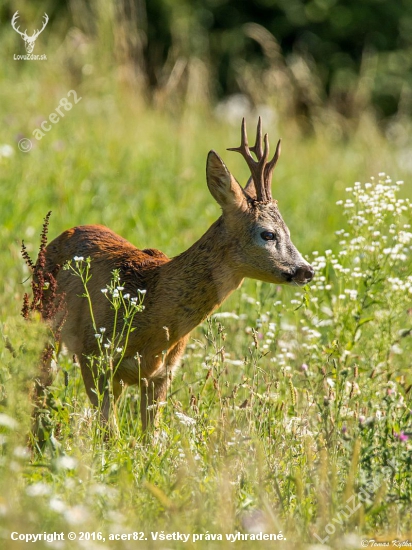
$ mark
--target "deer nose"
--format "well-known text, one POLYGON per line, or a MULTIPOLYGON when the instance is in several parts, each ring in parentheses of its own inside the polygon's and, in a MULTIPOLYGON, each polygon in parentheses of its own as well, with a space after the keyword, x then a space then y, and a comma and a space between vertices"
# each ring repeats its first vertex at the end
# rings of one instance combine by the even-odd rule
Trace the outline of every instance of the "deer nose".
POLYGON ((308 264, 304 264, 306 265, 301 265, 297 267, 292 277, 292 280, 298 283, 303 284, 309 283, 313 278, 315 273, 313 267, 308 264))

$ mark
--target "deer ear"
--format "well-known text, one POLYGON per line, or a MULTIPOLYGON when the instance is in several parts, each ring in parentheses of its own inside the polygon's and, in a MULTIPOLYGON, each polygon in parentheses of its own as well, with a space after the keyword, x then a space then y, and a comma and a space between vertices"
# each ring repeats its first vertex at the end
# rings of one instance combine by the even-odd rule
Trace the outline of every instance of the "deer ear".
POLYGON ((231 174, 225 165, 223 161, 216 152, 212 150, 208 153, 206 169, 206 177, 209 190, 216 201, 224 210, 228 208, 237 208, 244 209, 247 205, 247 201, 243 190, 239 184, 231 174))

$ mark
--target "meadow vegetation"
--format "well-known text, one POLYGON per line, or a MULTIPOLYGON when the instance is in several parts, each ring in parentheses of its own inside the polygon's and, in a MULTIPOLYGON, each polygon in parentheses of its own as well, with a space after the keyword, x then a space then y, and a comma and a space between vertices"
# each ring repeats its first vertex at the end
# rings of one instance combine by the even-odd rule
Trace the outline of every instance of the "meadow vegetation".
MULTIPOLYGON (((242 158, 224 150, 239 143, 240 118, 221 115, 210 102, 196 101, 196 91, 160 106, 150 105, 126 76, 126 68, 111 65, 110 44, 84 42, 72 33, 56 50, 57 35, 50 37, 47 62, 13 62, 15 43, 12 30, 0 38, 5 59, 0 67, 0 160, 1 276, 4 291, 0 294, 0 536, 2 548, 27 548, 24 542, 10 540, 10 533, 95 532, 95 540, 54 543, 37 542, 37 548, 190 548, 227 547, 226 533, 282 533, 287 541, 236 541, 236 548, 337 548, 359 548, 361 539, 402 540, 412 537, 412 485, 411 468, 412 408, 411 399, 412 293, 411 164, 407 152, 407 119, 382 129, 369 108, 346 123, 342 133, 336 113, 328 112, 312 122, 312 133, 304 133, 297 119, 284 116, 275 100, 245 113, 251 125, 261 113, 273 147, 278 137, 283 138, 283 153, 273 176, 273 192, 296 245, 317 271, 312 285, 303 289, 246 281, 221 309, 193 332, 184 359, 161 411, 158 430, 147 445, 140 429, 138 390, 126 389, 115 412, 120 434, 105 437, 85 393, 78 363, 63 351, 57 359, 58 367, 46 410, 47 444, 28 449, 31 407, 28 396, 44 344, 52 335, 34 314, 28 323, 21 316, 23 294, 30 289, 29 272, 20 252, 22 239, 32 257, 36 257, 43 217, 51 210, 50 238, 72 226, 89 223, 105 224, 140 248, 155 247, 172 256, 189 247, 220 214, 205 185, 206 152, 215 148, 238 180, 244 184, 249 176, 242 158), (81 99, 38 141, 32 134, 73 88, 81 99), (203 540, 155 542, 150 532, 204 534, 203 540), (109 533, 137 533, 144 532, 148 541, 109 541, 109 533), (25 154, 16 145, 23 136, 31 139, 34 147, 25 154), (210 541, 210 534, 222 534, 223 541, 210 541)), ((114 306, 122 299, 121 280, 114 279, 107 292, 114 306)), ((100 361, 107 361, 112 351, 103 331, 100 361)), ((76 259, 71 267, 80 277, 87 269, 87 259, 76 259)))

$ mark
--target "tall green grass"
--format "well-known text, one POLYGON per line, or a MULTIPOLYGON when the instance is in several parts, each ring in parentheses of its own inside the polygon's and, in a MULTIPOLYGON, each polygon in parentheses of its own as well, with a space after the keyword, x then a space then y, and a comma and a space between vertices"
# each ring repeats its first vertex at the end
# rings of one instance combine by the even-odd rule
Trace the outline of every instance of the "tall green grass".
MULTIPOLYGON (((365 207, 347 188, 376 176, 371 189, 377 191, 378 172, 386 172, 406 184, 393 190, 398 199, 411 196, 403 151, 381 135, 368 113, 353 123, 349 140, 338 140, 328 124, 319 125, 311 136, 302 136, 296 124, 278 114, 278 122, 267 130, 273 143, 283 137, 283 153, 275 172, 273 190, 296 245, 318 268, 314 286, 302 292, 247 280, 214 317, 195 330, 161 415, 158 433, 148 445, 143 442, 138 415, 137 391, 129 389, 119 403, 120 436, 106 441, 95 436, 98 425, 85 394, 78 365, 63 352, 50 396, 48 444, 42 453, 27 450, 30 421, 29 392, 47 330, 37 319, 27 324, 20 317, 22 296, 29 286, 28 273, 19 252, 22 238, 34 256, 43 217, 51 209, 50 238, 77 224, 103 223, 140 247, 158 247, 171 257, 190 246, 220 214, 205 184, 205 161, 208 150, 216 149, 238 180, 245 183, 249 174, 241 159, 224 149, 238 145, 240 120, 232 124, 217 117, 210 104, 192 108, 179 100, 175 109, 153 110, 108 62, 108 51, 89 44, 74 52, 70 41, 43 63, 11 61, 15 43, 8 33, 1 40, 8 58, 2 69, 0 145, 4 145, 0 159, 1 278, 0 315, 2 330, 0 380, 0 537, 5 548, 26 548, 25 543, 10 540, 10 532, 102 532, 107 541, 65 542, 63 548, 136 548, 137 541, 109 542, 108 533, 146 532, 145 548, 158 547, 149 532, 219 533, 282 532, 287 540, 275 544, 294 549, 324 543, 336 549, 359 547, 360 538, 405 539, 411 535, 410 375, 410 242, 404 243, 406 259, 392 258, 375 231, 392 241, 411 221, 410 211, 383 211, 379 229, 372 219, 347 223, 365 207), (33 133, 73 88, 82 99, 25 154, 16 145, 21 137, 33 138, 33 133), (346 216, 337 202, 349 196, 356 206, 346 216), (66 69, 70 59, 82 73, 66 69), (334 234, 343 228, 347 236, 334 234)), ((193 548, 222 547, 233 543, 190 540, 187 544, 169 540, 160 547, 193 548)), ((239 541, 235 546, 267 548, 272 542, 239 541)), ((256 117, 247 116, 251 134, 256 117)), ((381 176, 383 187, 393 185, 381 176)), ((51 547, 38 541, 37 548, 51 547)))

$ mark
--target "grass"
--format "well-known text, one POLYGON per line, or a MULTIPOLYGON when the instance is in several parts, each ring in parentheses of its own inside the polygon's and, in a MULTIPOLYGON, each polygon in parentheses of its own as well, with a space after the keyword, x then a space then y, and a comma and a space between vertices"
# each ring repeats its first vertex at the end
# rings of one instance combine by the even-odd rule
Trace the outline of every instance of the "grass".
MULTIPOLYGON (((0 98, 4 111, 0 143, 12 146, 13 154, 0 157, 1 277, 5 287, 0 297, 0 315, 3 339, 0 344, 0 537, 4 548, 25 548, 27 543, 10 540, 10 533, 65 532, 66 542, 57 548, 136 548, 136 541, 109 541, 109 533, 145 533, 144 548, 202 548, 230 546, 225 534, 281 531, 287 540, 275 543, 285 549, 313 548, 322 543, 336 549, 358 548, 360 538, 406 539, 411 533, 410 390, 410 240, 399 235, 411 221, 411 210, 387 211, 384 204, 392 204, 389 195, 377 200, 378 172, 385 171, 407 183, 392 190, 397 199, 410 195, 410 183, 397 145, 387 142, 366 113, 346 141, 334 140, 326 124, 310 137, 302 137, 293 122, 280 118, 276 128, 269 128, 272 147, 279 134, 284 139, 282 156, 274 176, 274 194, 298 248, 317 265, 317 280, 303 292, 249 281, 224 304, 220 312, 193 332, 182 366, 173 383, 167 404, 161 410, 159 437, 145 446, 140 429, 137 392, 130 388, 122 398, 118 412, 121 435, 104 442, 83 388, 78 365, 62 353, 50 400, 50 440, 43 454, 26 449, 30 422, 29 390, 47 330, 39 321, 25 322, 20 317, 22 297, 29 285, 28 274, 19 252, 22 238, 34 256, 43 217, 52 209, 50 237, 73 225, 102 222, 141 248, 156 247, 172 256, 185 249, 207 229, 220 213, 205 184, 205 161, 208 150, 216 149, 241 183, 249 177, 240 157, 224 150, 239 143, 239 120, 233 125, 216 118, 211 108, 179 106, 176 111, 151 109, 95 57, 94 73, 76 81, 58 62, 14 64, 2 74, 0 98), (26 154, 18 150, 15 142, 32 134, 73 88, 82 99, 26 154), (202 540, 155 542, 150 532, 202 534, 202 540), (369 182, 371 176, 377 177, 362 204, 360 188, 345 192, 356 181, 369 182), (95 533, 90 541, 67 541, 69 531, 95 533), (359 214, 374 196, 379 213, 359 214), (405 241, 399 252, 387 253, 400 239, 405 241), (335 205, 349 196, 355 207, 335 205), (210 541, 210 534, 222 534, 223 541, 210 541), (334 234, 343 227, 348 236, 334 234)), ((238 540, 237 548, 266 548, 275 542, 238 540)), ((6 53, 13 51, 8 34, 3 38, 6 53)), ((381 175, 382 186, 393 186, 381 175)), ((51 547, 41 540, 36 547, 51 547)))

